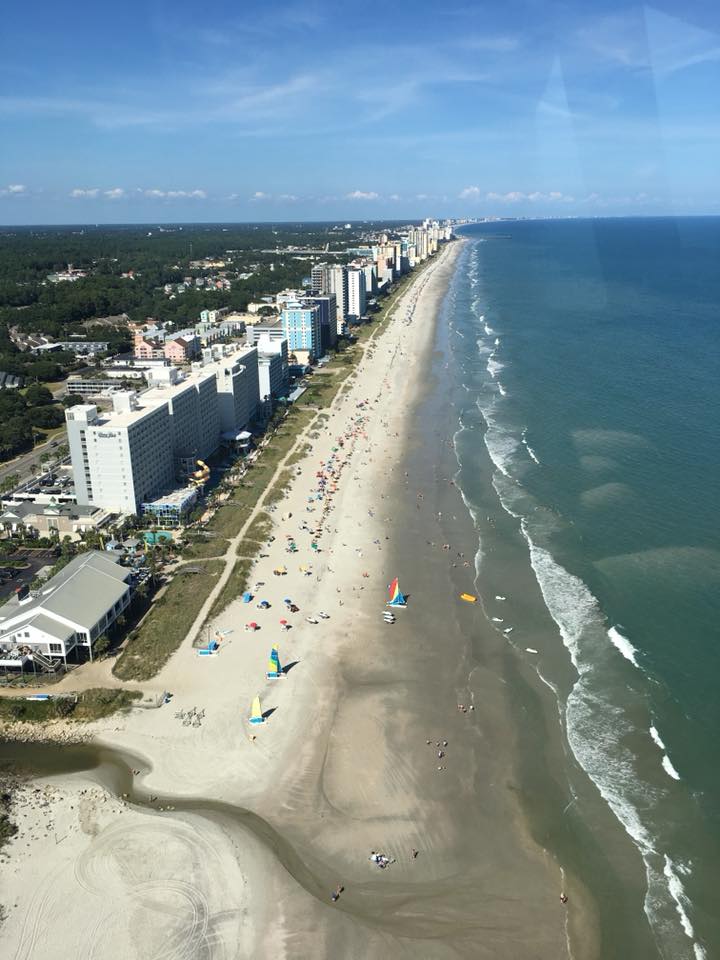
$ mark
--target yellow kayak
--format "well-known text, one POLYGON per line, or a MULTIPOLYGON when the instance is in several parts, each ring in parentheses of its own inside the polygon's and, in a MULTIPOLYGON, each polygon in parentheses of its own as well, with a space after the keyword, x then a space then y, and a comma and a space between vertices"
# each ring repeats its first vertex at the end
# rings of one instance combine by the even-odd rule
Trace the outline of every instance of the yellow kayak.
POLYGON ((465 593, 460 594, 460 599, 468 602, 473 603, 477 602, 478 597, 465 593))

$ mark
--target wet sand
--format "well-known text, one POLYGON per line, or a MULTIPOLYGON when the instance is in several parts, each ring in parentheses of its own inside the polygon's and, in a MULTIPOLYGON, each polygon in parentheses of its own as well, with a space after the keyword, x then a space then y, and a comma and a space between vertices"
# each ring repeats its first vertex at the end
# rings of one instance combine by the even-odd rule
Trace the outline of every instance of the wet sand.
MULTIPOLYGON (((253 572, 272 606, 263 614, 236 601, 212 626, 226 636, 218 658, 198 660, 190 637, 159 677, 156 687, 174 691, 173 705, 156 711, 137 711, 94 727, 99 743, 135 754, 140 770, 126 808, 114 816, 137 818, 137 829, 158 829, 141 881, 161 891, 168 876, 161 849, 167 845, 175 871, 185 875, 190 888, 143 899, 138 895, 134 862, 123 853, 129 840, 104 817, 91 834, 79 829, 54 849, 48 839, 19 858, 23 836, 10 846, 11 862, 0 870, 0 895, 11 907, 5 933, 12 957, 53 957, 55 940, 36 937, 30 951, 24 938, 37 885, 56 934, 72 927, 90 955, 103 956, 103 876, 89 892, 78 880, 77 865, 102 847, 104 870, 112 864, 114 943, 125 957, 288 957, 559 958, 567 954, 559 868, 529 834, 519 797, 518 763, 523 720, 507 691, 508 650, 502 648, 479 607, 458 601, 459 591, 473 592, 473 540, 458 491, 450 485, 452 412, 443 401, 442 364, 433 363, 434 323, 458 253, 451 247, 405 295, 396 315, 329 414, 275 519, 275 540, 253 572), (319 465, 326 462, 344 434, 343 469, 316 555, 299 523, 319 519, 306 500, 319 465), (382 623, 387 584, 397 574, 410 598, 393 626, 382 623), (295 664, 282 681, 263 681, 269 646, 279 641, 283 661, 295 664), (174 946, 164 951, 135 933, 158 922, 174 946), (285 594, 294 597, 301 609, 287 634, 278 629, 285 594), (269 721, 254 729, 247 725, 249 702, 259 692, 269 721), (201 705, 206 714, 198 728, 183 726, 175 711, 201 705), (368 860, 372 849, 396 860, 383 871, 368 860), (288 531, 299 541, 300 553, 287 558, 284 544, 288 531), (82 892, 92 911, 63 911, 82 892), (308 625, 304 617, 322 608, 331 619, 308 625), (246 634, 242 623, 255 617, 262 629, 246 634), (199 840, 191 850, 184 841, 189 825, 199 840), (288 577, 274 578, 271 570, 287 562, 288 577), (336 904, 329 898, 338 883, 346 887, 336 904), (312 562, 312 576, 298 572, 312 562)), ((119 785, 93 771, 51 778, 56 808, 68 810, 78 791, 93 782, 109 799, 96 802, 111 810, 119 785)))

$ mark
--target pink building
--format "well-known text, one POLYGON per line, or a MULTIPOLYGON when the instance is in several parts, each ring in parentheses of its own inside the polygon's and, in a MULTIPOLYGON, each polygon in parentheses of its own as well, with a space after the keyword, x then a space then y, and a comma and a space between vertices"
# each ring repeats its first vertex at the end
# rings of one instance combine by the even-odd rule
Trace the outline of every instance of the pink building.
POLYGON ((163 359, 165 355, 163 342, 156 339, 146 339, 141 330, 134 333, 134 354, 135 358, 144 360, 153 359, 163 359))
POLYGON ((164 355, 171 363, 178 364, 185 363, 197 356, 200 351, 200 345, 199 340, 196 336, 190 337, 186 337, 180 336, 173 340, 166 342, 164 346, 164 355))

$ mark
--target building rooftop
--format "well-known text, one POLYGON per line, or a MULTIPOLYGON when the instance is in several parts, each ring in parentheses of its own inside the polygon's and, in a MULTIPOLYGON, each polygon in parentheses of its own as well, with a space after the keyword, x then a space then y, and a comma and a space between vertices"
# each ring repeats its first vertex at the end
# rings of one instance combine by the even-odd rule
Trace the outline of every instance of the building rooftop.
POLYGON ((197 498, 198 494, 197 487, 189 487, 187 486, 174 489, 159 495, 151 500, 144 501, 142 505, 143 509, 151 506, 159 507, 163 506, 182 507, 189 502, 197 498))
POLYGON ((89 631, 125 593, 130 572, 127 568, 122 567, 114 557, 101 551, 92 550, 75 557, 58 573, 27 598, 21 601, 15 596, 0 608, 0 633, 8 621, 13 621, 12 630, 17 629, 19 615, 26 624, 32 613, 48 615, 53 622, 59 619, 80 625, 89 631))

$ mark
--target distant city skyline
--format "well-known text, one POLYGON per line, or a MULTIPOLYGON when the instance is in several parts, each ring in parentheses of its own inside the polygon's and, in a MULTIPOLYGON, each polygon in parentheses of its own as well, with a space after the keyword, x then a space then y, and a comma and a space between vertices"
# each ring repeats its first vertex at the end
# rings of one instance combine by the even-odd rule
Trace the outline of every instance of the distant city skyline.
POLYGON ((0 37, 0 117, 4 143, 0 156, 0 220, 1 224, 401 219, 422 216, 585 216, 643 214, 720 214, 720 105, 720 12, 710 3, 658 0, 656 4, 514 0, 502 6, 455 0, 442 4, 401 0, 373 13, 342 0, 250 0, 239 7, 224 0, 202 11, 186 1, 126 2, 121 13, 81 0, 69 9, 46 2, 31 21, 24 7, 7 8, 0 37))

